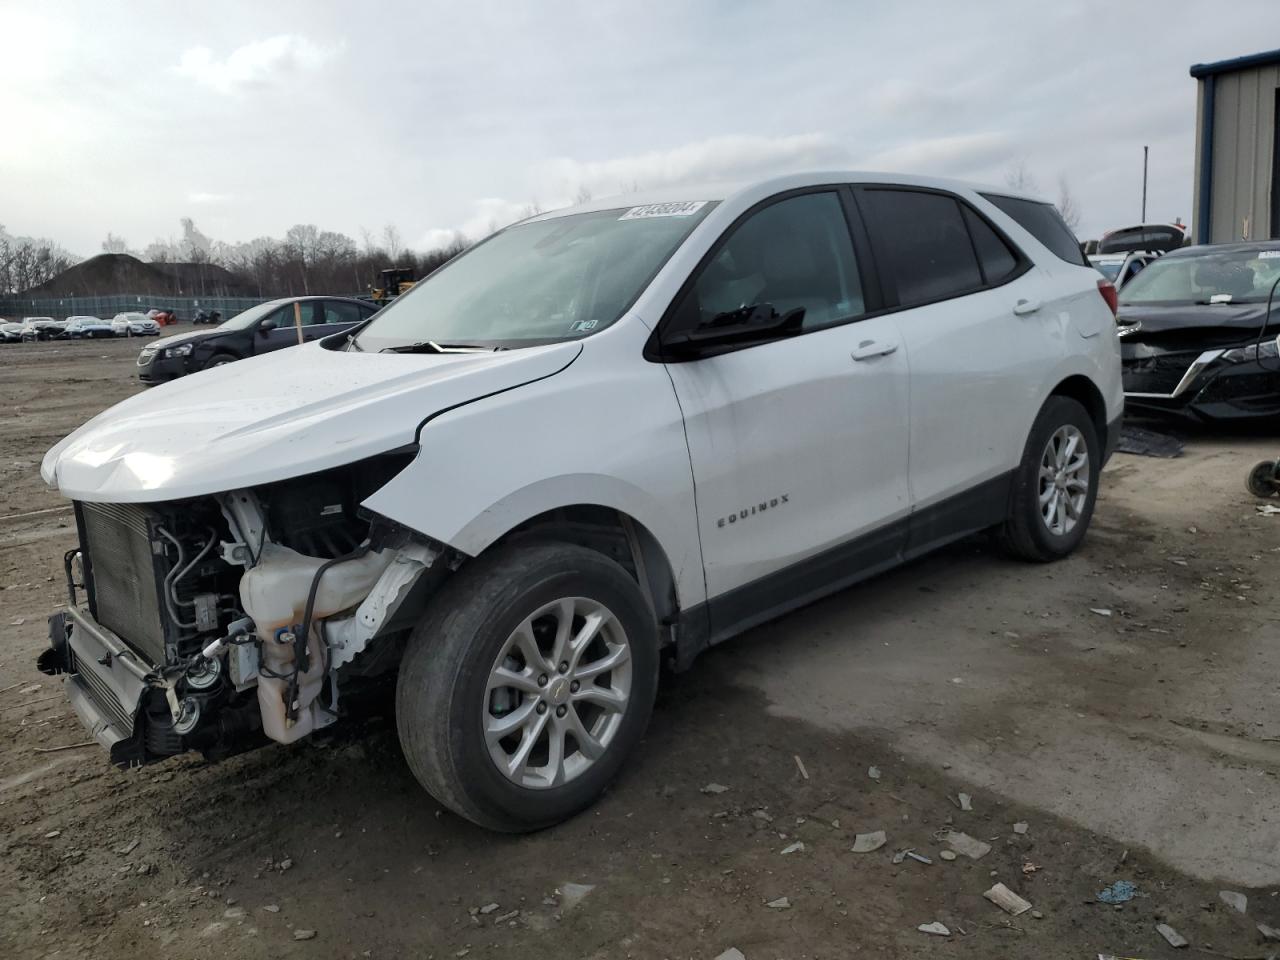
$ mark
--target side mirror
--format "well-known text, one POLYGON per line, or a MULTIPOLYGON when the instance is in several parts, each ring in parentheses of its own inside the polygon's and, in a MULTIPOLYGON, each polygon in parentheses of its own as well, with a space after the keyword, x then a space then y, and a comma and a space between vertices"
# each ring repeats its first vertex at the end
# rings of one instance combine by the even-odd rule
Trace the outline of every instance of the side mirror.
POLYGON ((702 348, 738 344, 793 335, 799 332, 805 315, 805 308, 799 307, 780 315, 771 303, 758 303, 720 313, 692 330, 664 339, 663 346, 678 356, 695 356, 702 348))
POLYGON ((258 335, 265 338, 274 328, 266 325, 260 325, 257 330, 258 335))

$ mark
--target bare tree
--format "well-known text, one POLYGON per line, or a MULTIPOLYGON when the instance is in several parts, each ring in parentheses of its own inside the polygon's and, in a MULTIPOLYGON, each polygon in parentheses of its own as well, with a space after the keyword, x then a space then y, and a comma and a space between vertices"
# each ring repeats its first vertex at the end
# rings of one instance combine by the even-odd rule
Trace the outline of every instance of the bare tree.
POLYGON ((1081 212, 1071 191, 1065 174, 1060 174, 1058 181, 1058 198, 1056 206, 1063 220, 1073 232, 1077 231, 1081 218, 1081 212))
POLYGON ((110 254, 125 254, 129 252, 127 240, 108 231, 106 238, 101 244, 102 252, 110 254))
POLYGON ((1010 165, 1005 174, 1005 183, 1009 188, 1029 193, 1039 193, 1039 183, 1029 169, 1025 159, 1019 159, 1010 165))
POLYGON ((574 205, 581 205, 590 202, 593 197, 592 191, 585 185, 580 185, 575 195, 574 200, 574 205))
POLYGON ((382 234, 383 244, 390 259, 393 263, 399 260, 404 250, 403 242, 398 228, 393 224, 387 224, 384 228, 382 234))

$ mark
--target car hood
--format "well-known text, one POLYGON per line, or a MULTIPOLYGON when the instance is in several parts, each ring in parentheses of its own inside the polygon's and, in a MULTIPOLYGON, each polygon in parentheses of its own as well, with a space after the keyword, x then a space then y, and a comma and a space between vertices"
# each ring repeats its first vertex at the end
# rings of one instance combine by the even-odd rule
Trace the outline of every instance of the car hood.
MULTIPOLYGON (((1224 303, 1207 305, 1199 304, 1149 306, 1120 304, 1116 321, 1123 325, 1140 321, 1142 330, 1135 336, 1189 331, 1198 328, 1229 333, 1239 330, 1243 337, 1251 332, 1256 333, 1262 326, 1267 310, 1265 303, 1224 303)), ((1280 334, 1280 309, 1273 309, 1271 322, 1280 334)))
POLYGON ((331 350, 317 342, 190 375, 132 397, 103 412, 55 445, 46 455, 40 470, 45 481, 69 498, 101 502, 149 502, 187 498, 267 483, 350 463, 415 442, 420 425, 432 415, 479 398, 551 376, 567 367, 582 352, 580 343, 572 342, 495 353, 423 355, 365 353, 331 350))
POLYGON ((207 340, 219 336, 221 332, 215 328, 214 330, 196 331, 191 331, 166 337, 147 343, 144 348, 157 350, 175 346, 183 343, 207 340))

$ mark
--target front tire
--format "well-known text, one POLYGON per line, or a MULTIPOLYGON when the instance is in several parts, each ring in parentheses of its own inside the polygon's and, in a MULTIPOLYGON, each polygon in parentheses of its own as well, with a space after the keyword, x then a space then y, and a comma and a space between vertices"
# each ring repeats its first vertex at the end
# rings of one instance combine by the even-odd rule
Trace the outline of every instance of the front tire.
POLYGON ((1032 426, 1020 465, 1015 472, 1006 520, 997 532, 1004 549, 1018 558, 1036 562, 1047 562, 1065 557, 1076 549, 1086 533, 1095 506, 1102 450, 1093 421, 1083 406, 1071 398, 1054 395, 1047 400, 1032 426))
POLYGON ((611 782, 647 727, 656 693, 658 672, 658 632, 654 613, 634 579, 615 562, 595 551, 567 543, 516 543, 473 561, 443 586, 409 639, 397 685, 397 727, 407 761, 416 778, 441 804, 481 826, 510 833, 535 830, 563 821, 590 805, 611 782))
POLYGON ((202 365, 201 370, 208 370, 234 362, 238 358, 226 353, 217 353, 212 356, 202 365))

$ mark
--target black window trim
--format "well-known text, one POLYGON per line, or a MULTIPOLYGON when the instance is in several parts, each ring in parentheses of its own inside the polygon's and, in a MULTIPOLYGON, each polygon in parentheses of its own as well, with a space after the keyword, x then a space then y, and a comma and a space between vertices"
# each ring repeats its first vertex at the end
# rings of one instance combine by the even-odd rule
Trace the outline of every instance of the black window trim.
POLYGON ((887 312, 879 280, 879 271, 875 268, 867 235, 858 210, 853 201, 850 184, 841 182, 805 186, 776 193, 752 205, 729 224, 686 277, 664 311, 661 318, 646 342, 643 353, 644 359, 659 363, 678 363, 689 362, 818 333, 865 320, 887 312), (842 210, 853 249, 863 296, 864 312, 808 330, 801 330, 785 336, 770 336, 748 342, 707 347, 695 353, 668 354, 663 348, 662 337, 671 332, 675 311, 704 269, 712 262, 742 223, 762 210, 795 197, 829 193, 835 194, 842 210))
MULTIPOLYGON (((1006 245, 1015 256, 1016 267, 999 283, 989 283, 969 225, 962 213, 961 218, 983 282, 978 285, 928 300, 902 305, 899 297, 895 279, 887 269, 879 270, 885 303, 889 305, 882 313, 893 313, 915 309, 1002 287, 1020 278, 1032 268, 1033 262, 1017 244, 982 211, 964 197, 948 190, 916 185, 873 182, 861 182, 851 186, 855 201, 866 193, 876 191, 914 192, 941 196, 954 200, 962 209, 966 207, 992 230, 1006 245)), ((870 219, 860 207, 862 223, 869 223, 870 219)))
MULTIPOLYGON (((1083 262, 1078 262, 1067 259, 1056 252, 1027 228, 1020 223, 1016 217, 1005 211, 994 201, 993 197, 1050 207, 1057 215, 1057 211, 1052 203, 1027 197, 995 190, 979 191, 979 196, 1000 210, 1001 214, 1010 218, 1025 232, 1057 259, 1072 266, 1080 266, 1091 268, 1087 255, 1083 249, 1083 245, 1076 236, 1074 230, 1061 221, 1068 233, 1076 243, 1076 247, 1083 262)), ((1062 215, 1058 214, 1060 220, 1062 215)))

